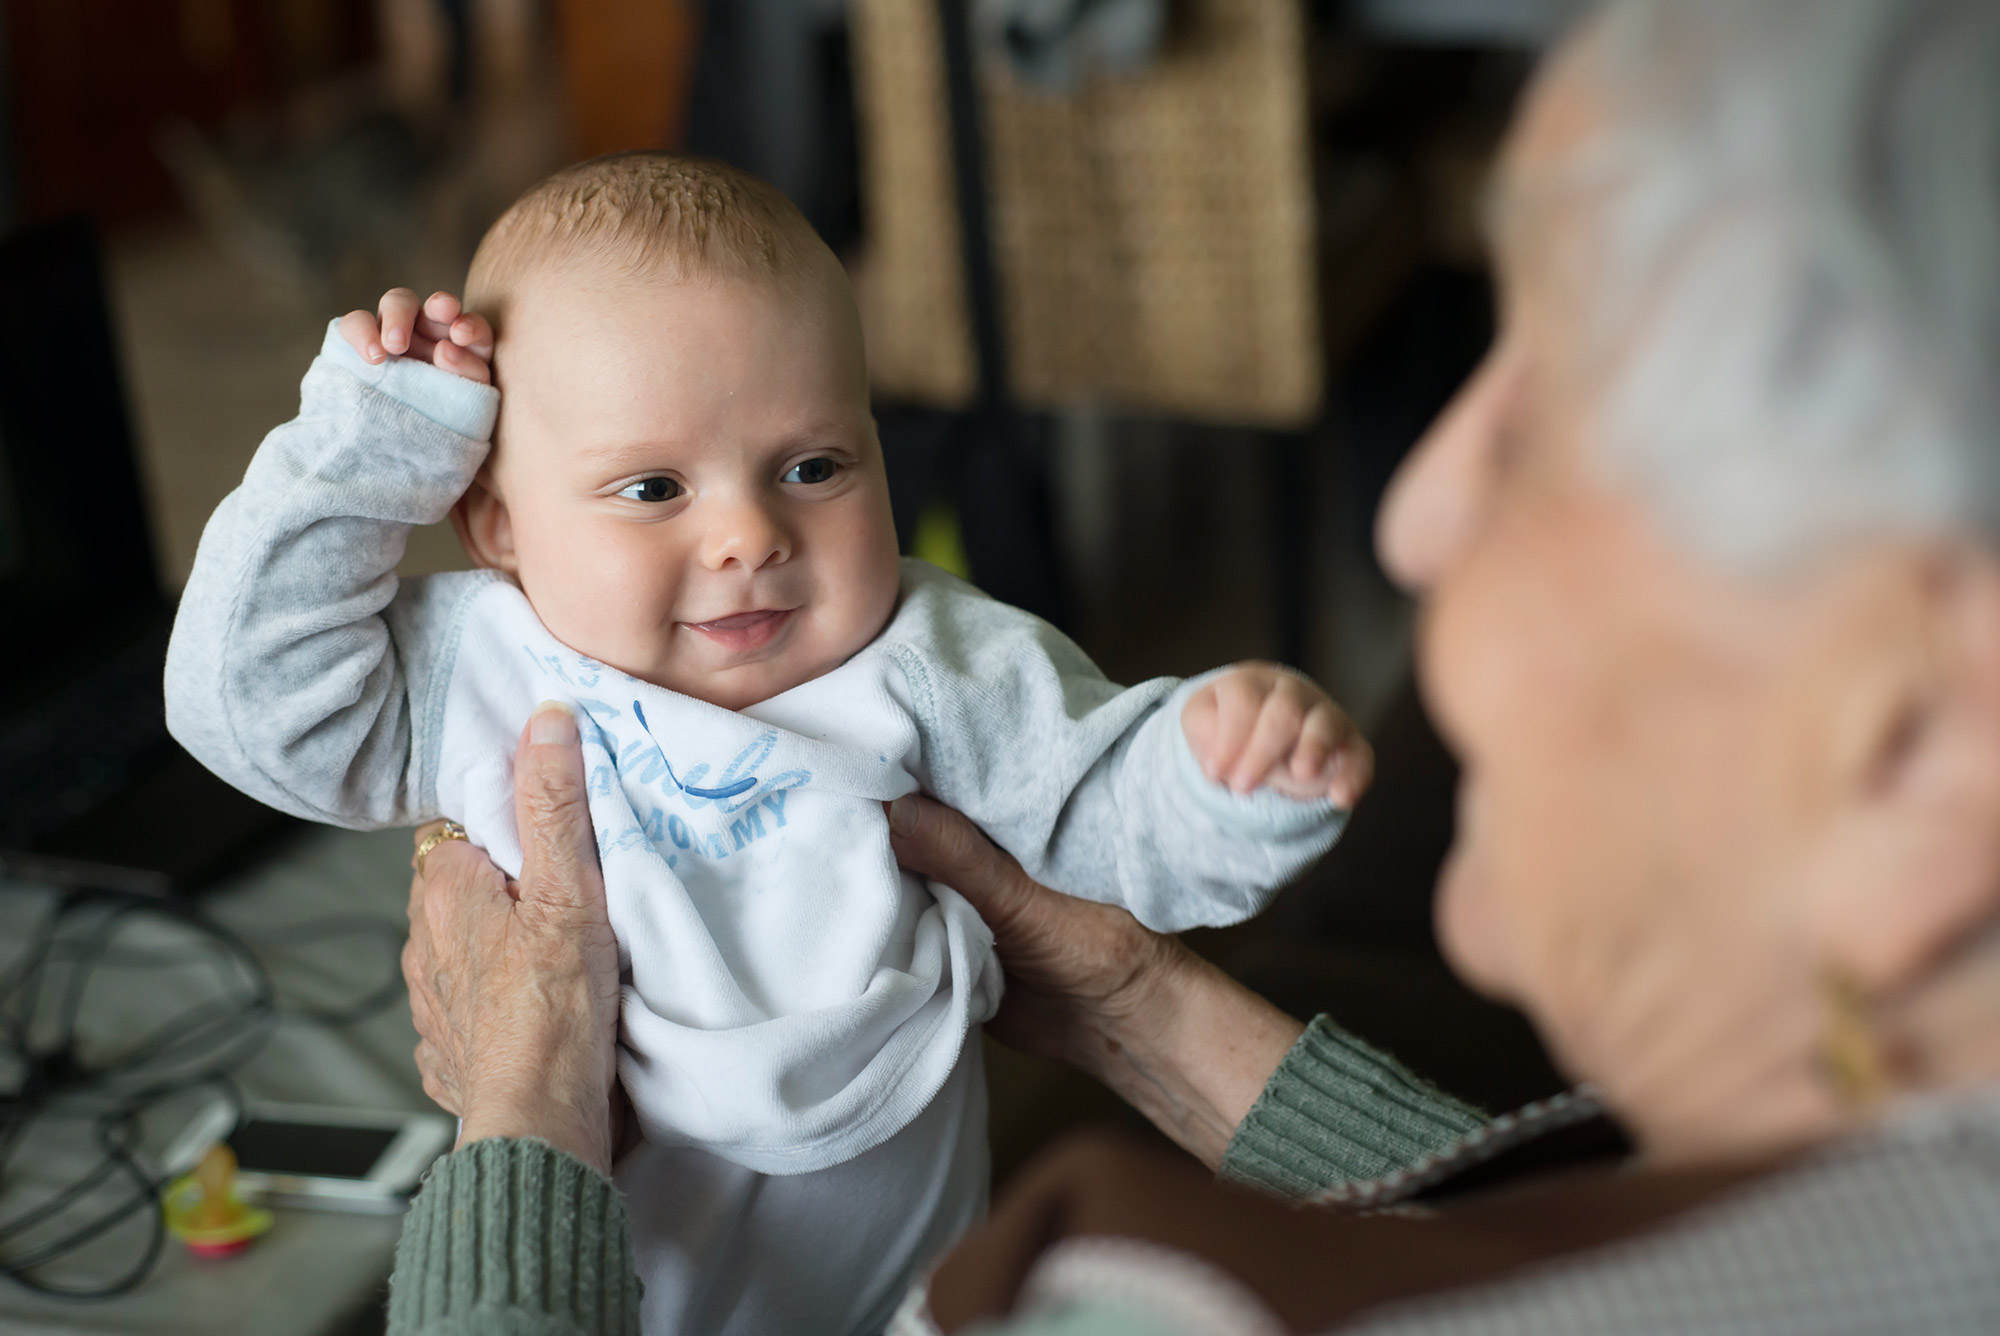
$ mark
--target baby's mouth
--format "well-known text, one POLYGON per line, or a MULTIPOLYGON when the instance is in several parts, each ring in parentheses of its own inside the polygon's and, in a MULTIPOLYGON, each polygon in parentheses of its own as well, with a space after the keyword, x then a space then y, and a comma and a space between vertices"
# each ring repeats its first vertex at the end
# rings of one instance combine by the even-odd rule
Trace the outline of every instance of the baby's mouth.
POLYGON ((684 623, 691 629, 700 633, 722 648, 737 653, 755 651, 771 643, 787 626, 796 609, 761 609, 732 615, 702 623, 684 623))

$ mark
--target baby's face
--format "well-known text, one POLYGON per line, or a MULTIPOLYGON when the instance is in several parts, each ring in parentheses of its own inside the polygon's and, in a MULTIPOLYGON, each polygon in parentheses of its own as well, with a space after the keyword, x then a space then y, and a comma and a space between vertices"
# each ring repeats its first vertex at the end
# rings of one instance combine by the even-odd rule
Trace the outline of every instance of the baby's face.
POLYGON ((475 554, 515 576, 548 630, 571 648, 646 681, 736 710, 832 670, 877 635, 894 609, 900 574, 883 461, 871 413, 858 325, 844 279, 829 261, 826 274, 794 280, 630 278, 575 271, 534 276, 516 293, 495 357, 504 406, 488 482, 499 504, 471 510, 475 554))

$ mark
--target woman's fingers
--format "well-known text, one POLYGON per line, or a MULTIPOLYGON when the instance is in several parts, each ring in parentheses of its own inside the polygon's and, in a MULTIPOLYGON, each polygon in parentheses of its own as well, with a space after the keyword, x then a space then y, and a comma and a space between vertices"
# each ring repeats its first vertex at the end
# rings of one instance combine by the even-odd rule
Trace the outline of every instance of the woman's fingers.
POLYGON ((615 1040, 619 998, 616 942, 608 924, 587 805, 577 718, 560 704, 540 708, 525 727, 515 758, 517 817, 525 861, 518 892, 481 850, 457 838, 432 845, 411 887, 411 931, 401 959, 419 1039, 416 1057, 426 1090, 440 1105, 461 1115, 461 1143, 497 1136, 538 1135, 608 1173, 611 1161, 606 1095, 615 1078, 615 1040))
POLYGON ((926 797, 910 793, 889 805, 891 845, 900 866, 946 884, 961 894, 989 920, 1016 911, 1022 896, 1036 888, 1016 863, 1001 852, 974 823, 955 810, 926 797))
POLYGON ((530 718, 516 751, 515 776, 517 819, 523 850, 522 892, 524 903, 531 894, 540 903, 583 910, 591 917, 604 918, 604 895, 588 804, 578 726, 570 707, 559 702, 543 702, 530 718))
POLYGON ((958 813, 914 792, 885 805, 893 848, 899 863, 914 872, 941 880, 971 868, 982 855, 976 843, 991 843, 958 813))

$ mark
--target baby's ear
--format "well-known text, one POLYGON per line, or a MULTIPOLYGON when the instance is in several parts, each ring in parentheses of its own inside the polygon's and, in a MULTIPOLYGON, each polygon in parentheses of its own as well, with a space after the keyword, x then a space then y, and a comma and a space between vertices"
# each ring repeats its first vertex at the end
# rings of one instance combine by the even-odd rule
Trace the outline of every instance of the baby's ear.
POLYGON ((482 467, 468 488, 451 510, 450 521, 471 561, 477 568, 498 570, 510 576, 517 576, 517 562, 508 507, 494 486, 488 468, 482 467))

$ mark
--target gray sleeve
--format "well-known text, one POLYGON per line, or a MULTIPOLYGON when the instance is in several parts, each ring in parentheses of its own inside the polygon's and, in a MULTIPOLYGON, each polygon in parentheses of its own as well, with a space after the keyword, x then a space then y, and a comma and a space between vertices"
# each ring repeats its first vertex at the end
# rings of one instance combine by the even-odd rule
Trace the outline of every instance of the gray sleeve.
POLYGON ((1969 1121, 1925 1134, 1833 1152, 1651 1234, 1505 1282, 1391 1307, 1339 1330, 1379 1336, 1652 1336, 1692 1332, 1777 1336, 1841 1336, 1893 1332, 1924 1336, 2000 1331, 2000 1136, 1969 1121))
POLYGON ((1191 755, 1180 724, 1181 705, 1202 680, 1157 679, 1126 689, 1111 683, 1078 647, 1049 625, 918 562, 905 563, 905 602, 885 638, 900 661, 922 738, 926 788, 973 819, 1039 879, 1071 895, 1124 906, 1150 928, 1169 932, 1241 921, 1260 911, 1276 891, 1332 846, 1345 816, 1327 803, 1300 803, 1266 792, 1241 797, 1205 779, 1191 755))
POLYGON ((410 824, 433 815, 435 777, 429 773, 457 616, 487 574, 441 575, 400 587, 395 570, 411 526, 442 520, 483 462, 499 398, 494 390, 402 358, 371 368, 329 332, 328 343, 304 379, 300 415, 265 438, 239 487, 221 503, 204 531, 170 642, 165 681, 168 726, 175 737, 210 769, 246 793, 299 817, 359 828, 410 824))

